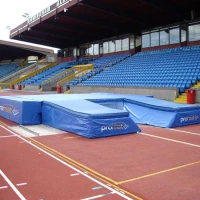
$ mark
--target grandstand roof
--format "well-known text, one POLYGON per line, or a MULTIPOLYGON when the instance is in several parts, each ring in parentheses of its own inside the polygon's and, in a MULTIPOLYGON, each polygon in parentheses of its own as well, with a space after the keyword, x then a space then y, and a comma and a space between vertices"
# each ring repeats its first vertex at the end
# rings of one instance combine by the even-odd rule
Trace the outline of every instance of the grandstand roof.
POLYGON ((25 58, 25 57, 34 55, 35 56, 41 56, 46 55, 50 53, 54 53, 54 50, 46 48, 37 47, 35 46, 18 43, 9 41, 6 41, 0 40, 0 60, 13 59, 21 58, 25 58))
POLYGON ((129 33, 138 33, 142 30, 183 21, 186 20, 190 20, 190 11, 200 7, 200 2, 196 0, 119 0, 59 0, 59 1, 32 17, 27 21, 12 30, 11 31, 11 38, 18 40, 51 46, 62 48, 99 40, 129 33))

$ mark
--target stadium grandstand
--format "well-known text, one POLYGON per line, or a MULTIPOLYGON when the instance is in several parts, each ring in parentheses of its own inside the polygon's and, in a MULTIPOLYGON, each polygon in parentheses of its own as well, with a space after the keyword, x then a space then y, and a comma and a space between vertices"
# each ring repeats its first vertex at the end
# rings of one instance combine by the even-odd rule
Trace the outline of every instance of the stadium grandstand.
MULTIPOLYGON (((57 47, 62 49, 58 53, 58 63, 62 62, 79 61, 75 64, 90 64, 94 63, 94 70, 87 71, 83 74, 80 73, 73 78, 67 78, 69 75, 64 72, 58 76, 60 70, 41 80, 34 77, 18 83, 25 87, 24 83, 30 84, 35 85, 39 88, 46 90, 55 90, 56 86, 61 87, 63 92, 87 92, 92 87, 92 91, 103 91, 101 87, 118 87, 118 92, 122 92, 119 87, 130 87, 129 93, 135 93, 149 94, 164 99, 182 103, 186 103, 186 90, 192 88, 197 88, 200 86, 199 79, 198 59, 199 29, 198 13, 199 1, 178 1, 172 2, 166 0, 163 4, 158 1, 142 0, 132 1, 128 0, 124 1, 108 1, 74 0, 72 1, 60 1, 48 7, 11 31, 10 36, 12 39, 57 47), (132 56, 127 60, 122 59, 127 54, 132 56), (160 89, 165 90, 165 94, 160 95, 160 89), (162 74, 164 68, 168 73, 162 74), (113 68, 107 69, 111 66, 117 66, 113 68), (151 94, 147 88, 147 87, 151 89, 151 94), (141 86, 143 90, 137 89, 141 86), (147 76, 142 72, 146 71, 147 76), (46 83, 50 83, 48 88, 46 83), (105 75, 109 72, 109 76, 105 75), (193 45, 198 46, 193 48, 193 45)), ((197 95, 196 102, 200 102, 199 95, 197 95)))
POLYGON ((101 199, 116 200, 120 199, 135 200, 198 200, 200 196, 199 184, 200 170, 200 52, 200 1, 192 0, 59 0, 28 19, 10 31, 10 39, 58 48, 57 54, 49 49, 24 45, 19 43, 0 41, 0 200, 2 195, 3 199, 31 199, 86 200, 101 199), (14 166, 12 171, 9 166, 14 166))

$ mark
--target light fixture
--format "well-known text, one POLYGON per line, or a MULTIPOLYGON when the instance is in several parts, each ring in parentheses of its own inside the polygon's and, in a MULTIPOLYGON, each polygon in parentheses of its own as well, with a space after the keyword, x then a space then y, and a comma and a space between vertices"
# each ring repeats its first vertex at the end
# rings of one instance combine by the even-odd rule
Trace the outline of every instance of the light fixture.
POLYGON ((68 8, 64 8, 64 12, 67 12, 68 10, 68 8))

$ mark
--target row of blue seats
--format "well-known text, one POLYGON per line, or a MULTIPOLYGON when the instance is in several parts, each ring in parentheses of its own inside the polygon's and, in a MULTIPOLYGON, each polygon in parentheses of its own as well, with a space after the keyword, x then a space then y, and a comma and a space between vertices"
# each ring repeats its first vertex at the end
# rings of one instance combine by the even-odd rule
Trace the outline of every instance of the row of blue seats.
POLYGON ((148 86, 156 85, 157 86, 161 85, 164 87, 170 87, 168 86, 178 87, 180 92, 182 92, 187 88, 191 87, 191 85, 196 83, 200 78, 200 59, 196 59, 200 52, 200 48, 196 49, 191 48, 186 51, 183 48, 175 50, 168 50, 163 52, 159 51, 153 53, 145 52, 131 57, 118 64, 97 76, 82 83, 82 84, 87 85, 110 85, 129 86, 133 85, 148 86), (177 61, 189 55, 195 55, 193 61, 192 59, 181 63, 182 67, 177 61), (186 72, 182 73, 183 66, 185 71, 186 72), (152 80, 155 76, 157 79, 152 80), (173 57, 171 56, 173 52, 173 57), (147 60, 142 60, 147 58, 147 60), (176 70, 176 73, 173 72, 176 70))

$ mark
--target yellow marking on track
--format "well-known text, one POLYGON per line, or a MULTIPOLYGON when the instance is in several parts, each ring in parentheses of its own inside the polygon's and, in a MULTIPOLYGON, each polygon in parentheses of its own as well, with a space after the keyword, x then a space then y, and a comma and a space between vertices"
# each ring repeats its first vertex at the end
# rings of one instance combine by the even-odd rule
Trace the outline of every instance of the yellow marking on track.
POLYGON ((1 121, 0 120, 0 124, 6 127, 10 127, 8 125, 1 121))
POLYGON ((67 163, 77 168, 82 170, 84 172, 88 172, 86 173, 98 179, 99 180, 103 181, 104 183, 108 184, 114 188, 116 188, 128 195, 136 199, 137 200, 143 200, 143 199, 117 186, 118 182, 116 182, 113 180, 95 171, 72 159, 49 147, 39 142, 32 138, 29 138, 29 140, 33 142, 36 145, 60 159, 61 159, 67 163))
POLYGON ((127 180, 121 181, 117 183, 117 185, 126 183, 131 182, 142 179, 150 177, 161 174, 176 170, 187 167, 198 164, 200 164, 200 161, 195 162, 191 163, 176 167, 161 171, 153 173, 138 177, 127 180))

